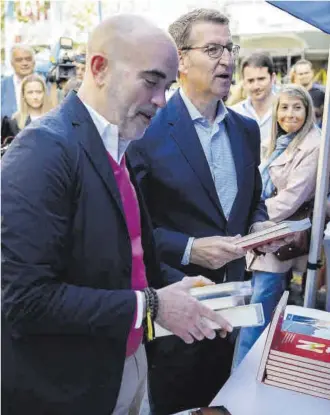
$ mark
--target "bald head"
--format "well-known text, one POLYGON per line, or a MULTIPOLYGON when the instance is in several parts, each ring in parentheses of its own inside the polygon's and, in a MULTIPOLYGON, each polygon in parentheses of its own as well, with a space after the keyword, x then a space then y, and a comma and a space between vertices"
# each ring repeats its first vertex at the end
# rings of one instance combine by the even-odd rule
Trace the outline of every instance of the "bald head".
POLYGON ((78 95, 83 101, 91 106, 111 123, 118 126, 119 135, 125 139, 133 139, 140 138, 149 124, 157 109, 165 105, 165 92, 176 79, 178 67, 178 55, 175 43, 169 35, 149 21, 142 17, 134 15, 123 14, 106 19, 91 33, 87 48, 86 73, 78 95))
POLYGON ((175 43, 168 33, 157 27, 153 23, 141 16, 130 14, 122 14, 110 17, 97 26, 90 36, 87 47, 87 59, 90 59, 94 54, 99 53, 106 55, 113 61, 122 60, 129 60, 133 58, 137 55, 137 46, 139 51, 145 47, 150 47, 151 42, 159 45, 165 43, 172 45, 176 49, 175 43), (134 51, 132 56, 132 51, 134 51))

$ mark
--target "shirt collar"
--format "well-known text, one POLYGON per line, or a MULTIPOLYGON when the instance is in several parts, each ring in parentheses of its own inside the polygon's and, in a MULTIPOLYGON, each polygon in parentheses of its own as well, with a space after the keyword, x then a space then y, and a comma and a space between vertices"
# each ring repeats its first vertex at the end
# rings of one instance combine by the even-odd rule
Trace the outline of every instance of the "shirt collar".
MULTIPOLYGON (((180 88, 179 91, 181 97, 187 108, 188 112, 190 116, 193 121, 201 120, 205 120, 205 118, 199 111, 187 96, 184 92, 182 88, 180 88)), ((217 114, 214 123, 218 124, 222 122, 226 116, 227 116, 228 112, 222 100, 219 100, 218 103, 217 114)))
POLYGON ((246 108, 244 109, 251 114, 252 114, 253 118, 260 122, 258 123, 261 125, 265 122, 271 117, 272 117, 272 105, 261 119, 256 112, 252 104, 252 101, 250 96, 248 96, 245 101, 242 102, 242 106, 246 108))
POLYGON ((100 135, 106 150, 119 165, 130 142, 129 140, 124 140, 119 137, 118 126, 110 123, 99 113, 89 105, 82 101, 89 113, 100 135))
POLYGON ((13 80, 16 85, 20 85, 22 83, 22 79, 18 77, 16 73, 14 73, 13 76, 13 80))

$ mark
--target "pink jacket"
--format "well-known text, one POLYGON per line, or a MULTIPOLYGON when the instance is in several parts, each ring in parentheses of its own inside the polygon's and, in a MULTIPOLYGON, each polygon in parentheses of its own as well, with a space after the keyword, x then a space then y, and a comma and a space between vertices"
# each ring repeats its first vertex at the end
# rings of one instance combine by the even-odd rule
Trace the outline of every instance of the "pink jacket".
MULTIPOLYGON (((285 152, 272 162, 269 168, 272 180, 277 190, 277 195, 266 200, 266 204, 270 220, 277 222, 283 221, 295 213, 302 204, 314 198, 315 190, 321 133, 319 129, 313 128, 295 150, 291 153, 285 152)), ((253 253, 247 255, 247 269, 254 270, 274 272, 285 272, 292 268, 302 271, 304 271, 307 261, 307 256, 306 256, 283 262, 280 261, 272 254, 256 257, 253 253)))

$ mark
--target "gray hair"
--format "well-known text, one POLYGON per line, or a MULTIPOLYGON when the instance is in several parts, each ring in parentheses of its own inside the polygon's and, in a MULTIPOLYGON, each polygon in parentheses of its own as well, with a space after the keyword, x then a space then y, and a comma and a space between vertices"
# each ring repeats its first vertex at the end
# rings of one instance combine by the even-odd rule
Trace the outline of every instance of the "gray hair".
POLYGON ((217 10, 213 9, 208 9, 202 8, 200 9, 196 9, 179 17, 177 20, 170 25, 168 30, 170 34, 173 38, 179 50, 185 47, 189 46, 188 43, 192 27, 196 23, 205 22, 209 22, 217 24, 228 25, 230 20, 224 15, 217 10))
POLYGON ((19 44, 14 44, 11 48, 10 52, 11 62, 13 59, 13 55, 15 50, 19 49, 22 50, 29 52, 33 58, 34 61, 35 59, 35 54, 34 50, 31 46, 24 44, 17 43, 19 44))
POLYGON ((309 132, 315 125, 314 111, 313 102, 310 95, 306 89, 296 84, 286 84, 281 90, 276 97, 273 104, 272 119, 272 124, 271 139, 267 153, 269 157, 275 149, 276 145, 277 138, 283 133, 283 131, 278 124, 277 118, 277 114, 281 96, 284 94, 297 98, 301 100, 305 108, 306 112, 306 116, 305 121, 303 125, 287 148, 288 152, 293 152, 299 145, 304 139, 309 132))

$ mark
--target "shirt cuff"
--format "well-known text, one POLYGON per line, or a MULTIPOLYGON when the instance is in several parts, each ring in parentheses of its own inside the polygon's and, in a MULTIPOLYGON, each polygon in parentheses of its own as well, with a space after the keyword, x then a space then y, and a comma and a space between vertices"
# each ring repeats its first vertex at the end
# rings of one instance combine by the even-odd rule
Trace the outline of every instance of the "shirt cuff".
POLYGON ((143 316, 143 296, 144 294, 140 291, 135 291, 137 300, 137 306, 136 319, 134 328, 137 329, 141 327, 142 326, 143 316))
POLYGON ((191 253, 192 245, 195 239, 194 237, 190 237, 188 240, 183 257, 182 258, 181 265, 187 265, 190 263, 190 259, 191 253))

